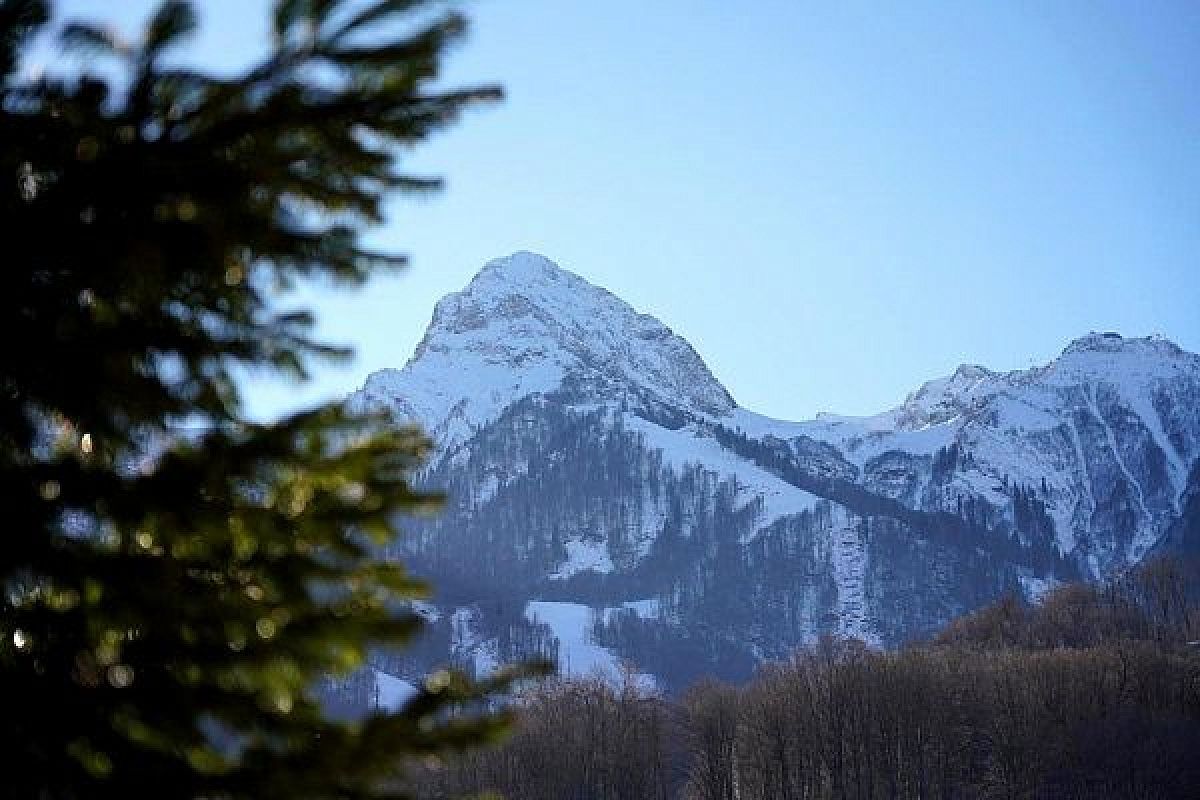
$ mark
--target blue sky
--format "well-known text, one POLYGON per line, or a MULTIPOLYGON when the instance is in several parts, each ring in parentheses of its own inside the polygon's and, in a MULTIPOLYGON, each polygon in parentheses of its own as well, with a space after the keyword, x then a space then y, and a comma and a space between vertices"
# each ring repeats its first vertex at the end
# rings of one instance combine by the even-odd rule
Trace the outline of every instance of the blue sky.
MULTIPOLYGON (((1153 2, 841 3, 612 0, 606 3, 498 0, 467 5, 474 33, 448 64, 446 85, 499 81, 509 92, 505 104, 475 114, 407 158, 413 171, 445 175, 448 190, 429 199, 398 198, 374 240, 411 254, 412 269, 349 294, 313 287, 296 299, 316 306, 327 338, 356 346, 359 358, 349 367, 322 369, 305 389, 248 380, 249 407, 260 416, 349 392, 372 370, 405 363, 441 295, 461 288, 486 260, 520 249, 536 250, 656 316, 691 341, 742 406, 792 420, 823 410, 866 414, 894 405, 921 382, 968 362, 1009 370, 1052 359, 1070 339, 1092 330, 1164 334, 1192 351, 1200 348, 1200 4, 1153 2)), ((200 4, 205 26, 187 56, 201 63, 231 65, 249 60, 265 40, 267 1, 209 0, 200 4)), ((152 4, 141 0, 74 0, 59 3, 63 13, 110 19, 129 31, 152 4)))

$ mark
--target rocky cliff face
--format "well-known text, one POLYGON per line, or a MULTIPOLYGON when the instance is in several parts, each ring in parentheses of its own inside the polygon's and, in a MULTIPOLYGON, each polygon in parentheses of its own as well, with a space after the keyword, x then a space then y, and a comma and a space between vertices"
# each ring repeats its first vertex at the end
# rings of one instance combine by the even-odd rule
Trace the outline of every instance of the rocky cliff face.
POLYGON ((569 671, 610 670, 626 658, 651 680, 675 689, 704 672, 741 679, 762 659, 777 658, 825 633, 856 636, 876 645, 896 645, 1011 590, 1033 595, 1060 580, 1104 577, 1146 556, 1181 518, 1190 468, 1200 455, 1200 359, 1163 339, 1128 339, 1112 334, 1083 336, 1045 367, 1003 374, 968 365, 915 391, 898 408, 867 418, 826 415, 805 423, 772 420, 738 407, 687 342, 609 293, 533 254, 521 253, 489 263, 465 290, 441 300, 422 343, 404 369, 377 372, 348 401, 353 409, 387 409, 397 421, 419 421, 436 438, 439 452, 421 479, 448 490, 449 506, 436 520, 401 523, 406 532, 390 552, 430 578, 440 593, 423 611, 433 623, 425 644, 402 659, 382 656, 381 667, 402 676, 448 657, 481 668, 533 652, 552 653, 569 671))

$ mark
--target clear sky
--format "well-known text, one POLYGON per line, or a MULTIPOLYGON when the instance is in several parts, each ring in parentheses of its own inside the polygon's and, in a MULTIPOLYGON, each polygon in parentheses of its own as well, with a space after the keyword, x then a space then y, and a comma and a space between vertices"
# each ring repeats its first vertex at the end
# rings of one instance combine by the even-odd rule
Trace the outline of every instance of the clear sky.
MULTIPOLYGON (((486 260, 524 248, 542 253, 654 315, 688 339, 745 408, 794 420, 825 410, 866 414, 894 405, 921 382, 968 362, 1009 370, 1052 359, 1070 339, 1092 330, 1164 334, 1189 350, 1200 350, 1200 4, 1193 2, 808 3, 804 2, 495 0, 467 5, 474 35, 450 60, 446 83, 500 82, 509 94, 503 106, 473 114, 409 158, 413 170, 446 175, 448 191, 426 200, 398 199, 376 239, 412 256, 412 269, 347 295, 313 288, 299 299, 316 305, 325 335, 359 350, 351 367, 324 369, 307 389, 249 382, 250 407, 261 415, 347 393, 375 369, 404 364, 421 335, 437 298, 464 285, 486 260)), ((266 40, 265 0, 198 1, 206 25, 188 56, 209 65, 245 62, 266 40)), ((153 3, 143 0, 68 0, 62 11, 113 20, 128 31, 153 3)))

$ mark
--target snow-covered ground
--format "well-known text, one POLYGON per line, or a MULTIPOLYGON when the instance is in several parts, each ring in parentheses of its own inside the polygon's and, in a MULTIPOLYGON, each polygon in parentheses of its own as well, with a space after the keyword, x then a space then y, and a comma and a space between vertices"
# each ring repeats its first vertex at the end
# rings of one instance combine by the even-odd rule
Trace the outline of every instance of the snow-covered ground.
POLYGON ((857 638, 870 645, 881 646, 880 638, 868 619, 865 592, 866 548, 853 517, 840 507, 834 506, 830 543, 833 574, 838 594, 837 604, 838 632, 841 636, 857 638))
POLYGON ((375 694, 378 708, 389 711, 399 710, 411 698, 418 693, 418 689, 410 683, 380 670, 373 670, 376 690, 375 694))
POLYGON ((565 547, 567 551, 567 558, 550 577, 557 580, 563 580, 583 571, 592 571, 602 573, 612 573, 614 566, 609 554, 605 540, 588 538, 586 539, 572 539, 565 542, 565 547))
POLYGON ((480 632, 480 614, 477 608, 470 607, 458 607, 451 615, 451 652, 458 656, 464 656, 472 659, 475 673, 479 675, 485 675, 495 671, 500 664, 497 652, 497 646, 495 640, 487 637, 480 632))
MULTIPOLYGON (((613 683, 620 683, 624 672, 620 659, 610 650, 595 643, 590 632, 597 614, 605 613, 580 603, 557 601, 530 601, 525 610, 525 617, 532 622, 548 625, 559 644, 559 671, 561 675, 577 677, 597 677, 613 683)), ((635 672, 634 678, 643 688, 652 689, 656 683, 651 675, 635 672)), ((641 601, 630 607, 650 609, 649 601, 641 601)))
POLYGON ((714 439, 687 427, 677 430, 670 430, 632 415, 625 415, 624 424, 627 430, 639 433, 647 447, 661 451, 664 464, 680 469, 689 465, 696 465, 725 479, 735 479, 739 488, 739 497, 745 504, 761 497, 764 503, 764 513, 760 523, 764 527, 778 518, 814 509, 819 498, 784 481, 772 473, 724 448, 714 439))

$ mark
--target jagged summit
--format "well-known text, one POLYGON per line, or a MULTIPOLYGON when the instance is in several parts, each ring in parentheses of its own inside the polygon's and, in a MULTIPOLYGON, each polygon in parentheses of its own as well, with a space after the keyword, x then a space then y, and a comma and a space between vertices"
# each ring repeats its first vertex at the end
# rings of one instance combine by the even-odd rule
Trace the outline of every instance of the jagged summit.
POLYGON ((964 401, 981 391, 987 391, 998 374, 980 365, 962 364, 949 376, 928 381, 916 391, 909 394, 902 407, 910 417, 918 417, 922 426, 933 420, 949 419, 960 412, 964 401))
MULTIPOLYGON (((838 418, 844 420, 871 421, 877 429, 881 423, 912 430, 944 422, 980 409, 1001 396, 1023 395, 1029 403, 1045 390, 1104 385, 1118 387, 1123 394, 1146 394, 1158 390, 1180 372, 1200 376, 1200 357, 1183 349, 1163 336, 1126 337, 1114 332, 1093 333, 1071 340, 1057 358, 1042 366, 1006 372, 994 371, 976 364, 962 364, 952 374, 925 382, 896 408, 865 418, 838 418)), ((818 421, 837 418, 835 415, 821 415, 818 421)))
POLYGON ((505 257, 494 259, 485 264, 468 285, 468 290, 489 291, 504 291, 509 290, 527 293, 550 287, 565 285, 593 287, 576 274, 564 269, 543 255, 522 250, 505 257))
MULTIPOLYGON (((621 316, 635 312, 625 303, 607 291, 562 268, 544 256, 526 251, 519 251, 509 256, 489 261, 461 291, 449 294, 436 304, 431 323, 413 357, 414 361, 422 358, 431 340, 444 339, 447 334, 459 335, 487 328, 496 329, 511 321, 525 319, 524 330, 539 324, 549 333, 553 327, 587 327, 586 318, 604 310, 612 311, 621 316)), ((647 322, 666 328, 651 317, 646 317, 647 322)))
POLYGON ((565 392, 579 402, 624 400, 662 403, 709 415, 725 415, 736 405, 688 343, 652 316, 639 313, 611 293, 562 268, 543 256, 523 251, 489 262, 462 291, 450 294, 437 303, 429 328, 404 369, 374 372, 350 402, 359 406, 390 408, 401 417, 420 421, 442 441, 461 441, 509 405, 525 396, 565 392))
POLYGON ((1025 373, 1027 380, 1047 381, 1055 384, 1090 382, 1090 375, 1100 372, 1104 382, 1148 386, 1169 382, 1181 373, 1197 373, 1200 369, 1200 356, 1184 350, 1171 341, 1159 335, 1143 337, 1123 337, 1115 332, 1089 334, 1072 341, 1059 356, 1043 368, 1025 373))
POLYGON ((1118 333, 1110 332, 1093 332, 1072 341, 1063 349, 1062 357, 1084 353, 1125 353, 1164 356, 1179 356, 1185 353, 1179 346, 1160 334, 1154 334, 1144 337, 1125 337, 1118 333))

